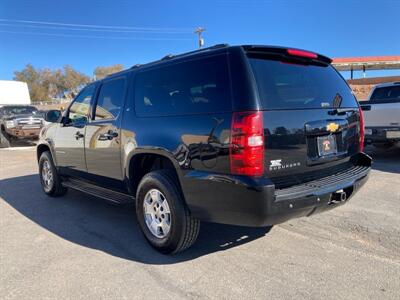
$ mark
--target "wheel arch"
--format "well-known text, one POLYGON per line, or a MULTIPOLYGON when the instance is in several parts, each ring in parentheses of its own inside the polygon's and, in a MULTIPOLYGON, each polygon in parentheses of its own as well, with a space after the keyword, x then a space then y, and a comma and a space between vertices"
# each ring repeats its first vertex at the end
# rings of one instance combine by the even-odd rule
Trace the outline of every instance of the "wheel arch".
POLYGON ((56 159, 53 154, 52 148, 51 148, 50 144, 42 142, 43 143, 38 144, 36 148, 37 160, 38 162, 43 152, 48 151, 51 153, 54 164, 57 165, 56 163, 56 159))
POLYGON ((181 182, 181 176, 180 167, 178 163, 171 153, 164 151, 159 151, 151 149, 141 149, 141 150, 133 152, 126 156, 125 163, 126 161, 125 170, 125 176, 128 186, 128 188, 133 195, 136 195, 138 185, 141 179, 148 173, 155 170, 166 169, 173 171, 177 178, 179 187, 180 187, 183 195, 183 192, 181 182))

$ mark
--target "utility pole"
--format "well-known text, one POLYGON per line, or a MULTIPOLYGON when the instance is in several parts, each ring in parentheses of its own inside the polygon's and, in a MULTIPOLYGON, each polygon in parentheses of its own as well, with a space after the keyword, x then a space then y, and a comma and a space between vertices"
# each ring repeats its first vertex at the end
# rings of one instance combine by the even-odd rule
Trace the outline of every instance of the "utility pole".
POLYGON ((193 32, 198 35, 198 42, 199 48, 203 48, 202 47, 204 44, 204 39, 202 37, 202 32, 206 31, 205 30, 205 28, 199 27, 193 32))

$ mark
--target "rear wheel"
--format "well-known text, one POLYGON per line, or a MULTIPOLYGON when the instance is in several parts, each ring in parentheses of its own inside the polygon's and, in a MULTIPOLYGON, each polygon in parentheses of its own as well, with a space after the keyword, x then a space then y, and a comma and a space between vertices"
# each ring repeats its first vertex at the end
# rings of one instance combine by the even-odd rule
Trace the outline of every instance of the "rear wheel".
POLYGON ((47 195, 55 197, 64 195, 68 190, 62 186, 61 181, 62 182, 60 177, 55 166, 50 151, 44 151, 41 155, 39 161, 39 171, 40 179, 42 186, 43 190, 47 195))
POLYGON ((5 148, 7 148, 11 146, 10 140, 10 136, 5 132, 6 131, 0 130, 0 147, 5 148))
POLYGON ((179 187, 177 183, 177 179, 173 172, 166 170, 158 170, 149 173, 143 177, 139 185, 136 200, 136 212, 138 221, 142 231, 147 240, 154 248, 163 253, 176 253, 184 250, 191 246, 196 240, 200 229, 200 221, 191 216, 185 204, 179 187))

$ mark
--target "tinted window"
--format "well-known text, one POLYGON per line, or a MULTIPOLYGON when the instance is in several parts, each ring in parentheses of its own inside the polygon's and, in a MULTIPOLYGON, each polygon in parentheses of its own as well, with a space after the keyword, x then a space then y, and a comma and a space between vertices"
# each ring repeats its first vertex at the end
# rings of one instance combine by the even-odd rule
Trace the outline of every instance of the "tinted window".
POLYGON ((117 118, 123 104, 123 99, 125 87, 125 78, 119 78, 106 82, 101 86, 97 102, 95 116, 95 120, 108 119, 112 119, 117 118))
POLYGON ((135 107, 136 113, 140 116, 154 116, 177 115, 230 111, 231 109, 229 79, 225 56, 215 56, 193 61, 180 63, 147 71, 141 72, 136 75, 135 84, 135 107))
POLYGON ((87 117, 90 107, 90 103, 94 93, 95 87, 94 85, 90 85, 83 89, 80 93, 75 99, 72 105, 70 106, 69 111, 69 118, 72 119, 87 117))
POLYGON ((375 89, 370 98, 370 100, 375 102, 377 103, 388 102, 399 102, 400 100, 400 85, 394 85, 396 86, 392 86, 377 88, 375 89))
POLYGON ((332 66, 305 65, 295 64, 272 60, 253 58, 249 58, 260 94, 261 104, 264 109, 280 109, 303 108, 320 108, 343 107, 357 107, 357 103, 349 88, 346 83, 332 66))

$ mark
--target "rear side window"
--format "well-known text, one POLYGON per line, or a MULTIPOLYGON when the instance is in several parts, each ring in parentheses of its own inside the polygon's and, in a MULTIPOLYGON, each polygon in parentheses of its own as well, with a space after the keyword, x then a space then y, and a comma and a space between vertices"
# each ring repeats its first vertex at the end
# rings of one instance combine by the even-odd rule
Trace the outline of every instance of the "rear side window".
POLYGON ((370 101, 372 101, 376 103, 399 102, 400 102, 400 85, 395 85, 393 86, 383 87, 375 89, 370 98, 370 101))
POLYGON ((256 58, 249 58, 259 91, 261 105, 263 109, 286 109, 319 108, 348 107, 357 107, 357 102, 346 83, 333 67, 329 66, 293 64, 275 60, 262 59, 256 58))
POLYGON ((118 78, 106 82, 102 84, 99 94, 96 107, 95 116, 95 120, 102 120, 113 119, 117 118, 120 112, 121 108, 123 104, 123 99, 125 87, 125 78, 118 78))
POLYGON ((136 75, 135 84, 135 108, 137 116, 157 116, 180 115, 217 112, 231 111, 230 90, 228 71, 225 55, 220 55, 197 60, 189 61, 141 72, 136 75))

